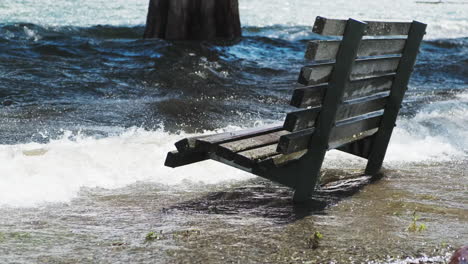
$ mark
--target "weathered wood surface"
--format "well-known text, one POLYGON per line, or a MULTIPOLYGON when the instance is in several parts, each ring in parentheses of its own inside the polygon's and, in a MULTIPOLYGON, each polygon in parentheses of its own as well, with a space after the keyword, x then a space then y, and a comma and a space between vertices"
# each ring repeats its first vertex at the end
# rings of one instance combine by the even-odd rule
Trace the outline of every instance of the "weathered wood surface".
POLYGON ((324 84, 307 86, 294 89, 290 104, 292 106, 300 108, 314 107, 318 106, 322 104, 323 97, 328 85, 327 83, 324 84))
MULTIPOLYGON (((409 30, 412 22, 398 22, 376 21, 362 21, 368 24, 364 34, 368 36, 375 36, 398 35, 408 35, 409 30)), ((348 20, 335 19, 331 19, 318 16, 316 19, 312 32, 323 35, 336 36, 341 36, 344 34, 346 26, 348 20)))
MULTIPOLYGON (((336 149, 340 150, 341 147, 356 142, 369 138, 377 133, 378 129, 379 128, 371 128, 371 129, 361 132, 358 133, 348 137, 344 137, 334 141, 329 142, 329 149, 336 149)), ((358 154, 352 153, 349 154, 357 155, 358 154)))
POLYGON ((296 152, 303 150, 308 149, 311 137, 315 131, 314 127, 308 129, 295 132, 285 136, 281 137, 279 142, 277 151, 280 153, 284 154, 288 154, 296 152))
POLYGON ((206 152, 213 151, 213 146, 236 140, 252 137, 279 131, 283 129, 283 125, 278 123, 269 125, 242 130, 222 133, 210 135, 206 135, 198 137, 185 138, 175 143, 176 147, 179 152, 191 151, 192 152, 206 152))
MULTIPOLYGON (((393 54, 401 54, 403 50, 406 40, 405 38, 394 38, 392 39, 366 39, 362 40, 357 55, 358 57, 377 56, 393 54)), ((317 61, 322 60, 335 60, 341 43, 341 40, 313 40, 308 43, 308 45, 305 56, 307 60, 308 59, 317 61)))
MULTIPOLYGON (((358 139, 356 135, 378 127, 380 123, 382 113, 377 112, 372 114, 361 116, 336 123, 336 125, 331 132, 329 142, 329 149, 340 146, 335 144, 331 147, 334 142, 338 142, 345 138, 358 139)), ((285 154, 293 153, 299 151, 309 148, 310 139, 316 129, 314 128, 307 129, 292 133, 281 137, 278 146, 278 152, 285 154)))
POLYGON ((373 112, 383 110, 387 102, 389 93, 387 92, 382 93, 371 96, 350 100, 344 101, 338 110, 336 117, 337 122, 347 119, 373 112))
POLYGON ((349 139, 356 138, 360 134, 373 129, 378 128, 382 119, 383 112, 373 113, 368 115, 364 118, 361 116, 346 120, 337 122, 336 127, 332 130, 329 141, 330 149, 338 147, 339 146, 331 144, 334 142, 339 142, 344 139, 351 138, 349 139))
POLYGON ((276 168, 284 166, 289 163, 299 159, 307 153, 307 150, 303 150, 294 153, 288 154, 282 154, 278 153, 265 159, 258 161, 258 167, 270 169, 271 168, 276 168))
POLYGON ((178 167, 205 160, 209 158, 209 156, 205 153, 186 152, 180 153, 177 151, 173 151, 168 153, 165 162, 165 166, 171 167, 173 168, 178 167))
POLYGON ((278 154, 277 149, 277 144, 271 144, 273 145, 269 145, 258 148, 240 152, 236 153, 235 157, 234 158, 234 162, 242 166, 247 167, 251 167, 258 162, 262 160, 278 154))
MULTIPOLYGON (((385 55, 387 56, 382 56, 358 59, 357 58, 351 72, 351 80, 365 79, 384 75, 394 73, 398 67, 401 56, 397 55, 385 55)), ((335 62, 324 62, 322 63, 315 63, 308 66, 302 67, 298 81, 300 84, 307 85, 315 85, 328 82, 332 73, 335 62)))
POLYGON ((337 149, 344 152, 360 157, 367 159, 369 156, 371 149, 372 143, 374 138, 372 136, 368 136, 364 138, 363 139, 346 144, 345 144, 338 148, 337 149))
POLYGON ((285 120, 284 127, 285 130, 293 132, 304 129, 314 127, 316 119, 320 113, 321 107, 316 107, 307 109, 304 110, 296 111, 288 113, 285 120))
POLYGON ((241 28, 239 16, 238 0, 150 0, 147 19, 146 28, 144 34, 144 38, 161 38, 171 40, 203 40, 224 39, 231 40, 241 37, 241 28))
MULTIPOLYGON (((355 99, 360 97, 364 97, 390 90, 392 83, 395 74, 387 74, 387 75, 365 79, 357 80, 351 82, 346 85, 343 98, 344 100, 355 99)), ((300 108, 315 107, 321 105, 324 93, 328 86, 328 84, 322 84, 320 85, 308 86, 295 89, 291 101, 290 105, 300 108)))
POLYGON ((282 130, 280 131, 271 133, 239 140, 221 144, 217 147, 216 154, 228 160, 232 160, 237 152, 240 152, 273 144, 278 142, 280 137, 289 133, 288 131, 282 130))
MULTIPOLYGON (((344 101, 338 109, 336 116, 337 121, 357 116, 384 109, 389 92, 384 92, 376 95, 361 98, 344 101)), ((316 118, 320 112, 321 106, 288 113, 285 121, 284 128, 285 130, 293 132, 309 128, 314 126, 316 118)))

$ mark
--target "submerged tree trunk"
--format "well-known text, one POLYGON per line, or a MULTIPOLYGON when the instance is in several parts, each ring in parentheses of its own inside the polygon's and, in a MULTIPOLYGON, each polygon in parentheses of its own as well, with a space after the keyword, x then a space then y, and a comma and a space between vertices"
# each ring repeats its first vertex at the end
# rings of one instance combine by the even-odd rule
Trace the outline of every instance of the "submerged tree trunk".
POLYGON ((241 30, 238 5, 238 0, 150 0, 146 26, 144 38, 161 38, 171 40, 201 40, 224 39, 232 40, 241 37, 241 30))

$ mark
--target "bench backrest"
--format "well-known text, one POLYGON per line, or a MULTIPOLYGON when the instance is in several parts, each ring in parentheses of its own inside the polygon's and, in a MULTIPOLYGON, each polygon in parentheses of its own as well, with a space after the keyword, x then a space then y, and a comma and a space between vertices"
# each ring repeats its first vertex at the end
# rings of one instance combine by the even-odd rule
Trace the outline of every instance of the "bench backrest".
MULTIPOLYGON (((382 145, 385 149, 393 129, 408 83, 425 30, 426 25, 418 22, 387 22, 327 19, 318 16, 313 28, 314 33, 335 37, 331 40, 316 40, 309 43, 305 56, 314 62, 302 68, 298 82, 304 86, 294 90, 290 105, 305 109, 288 113, 283 127, 291 134, 282 136, 278 145, 278 152, 285 154, 293 153, 310 147, 332 149, 365 139, 373 138, 371 144, 375 147, 382 145), (373 136, 379 131, 380 136, 373 136)), ((370 150, 365 152, 356 154, 367 158, 370 150)))

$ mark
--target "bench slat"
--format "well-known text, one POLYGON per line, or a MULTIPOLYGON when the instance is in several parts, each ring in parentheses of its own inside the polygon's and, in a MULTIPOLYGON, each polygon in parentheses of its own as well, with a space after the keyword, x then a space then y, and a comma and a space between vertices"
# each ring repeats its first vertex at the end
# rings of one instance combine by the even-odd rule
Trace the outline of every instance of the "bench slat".
MULTIPOLYGON (((359 48, 357 56, 360 57, 377 56, 393 54, 401 54, 406 42, 406 38, 394 38, 392 39, 366 39, 362 40, 359 48)), ((342 40, 315 40, 309 42, 308 45, 305 56, 308 59, 317 61, 322 60, 335 60, 341 41, 342 40)))
POLYGON ((284 127, 285 130, 293 132, 301 130, 312 127, 314 127, 316 119, 320 112, 321 108, 322 107, 316 107, 312 108, 288 113, 285 120, 284 127))
MULTIPOLYGON (((387 74, 387 75, 354 81, 350 82, 345 89, 343 99, 346 100, 369 96, 373 94, 390 90, 395 74, 387 74)), ((322 85, 308 86, 295 89, 291 101, 291 105, 300 108, 315 107, 320 105, 325 91, 328 85, 323 83, 322 85)))
POLYGON ((168 153, 165 162, 165 166, 171 167, 173 168, 178 167, 205 160, 209 158, 207 154, 206 153, 190 152, 179 153, 178 151, 173 151, 168 153))
MULTIPOLYGON (((408 35, 409 30, 412 22, 405 22, 371 21, 363 21, 367 23, 367 27, 365 31, 365 35, 370 36, 376 36, 399 35, 408 35)), ((336 19, 331 19, 323 17, 317 16, 312 32, 323 35, 336 36, 343 36, 346 26, 348 20, 336 19)))
MULTIPOLYGON (((331 144, 337 141, 341 141, 346 138, 352 138, 358 134, 378 127, 380 123, 382 112, 378 112, 342 121, 337 123, 337 125, 333 128, 330 136, 329 145, 334 148, 339 146, 341 144, 331 144)), ((309 129, 298 131, 281 137, 278 146, 278 153, 287 154, 297 152, 308 148, 310 138, 314 131, 314 127, 309 129)))
POLYGON ((235 157, 234 158, 234 162, 242 166, 247 167, 251 167, 255 164, 260 161, 276 155, 278 154, 277 149, 278 144, 271 144, 273 145, 269 145, 258 148, 253 149, 236 153, 235 157))
POLYGON ((176 147, 179 152, 184 152, 188 151, 193 152, 203 152, 212 151, 213 145, 220 144, 236 140, 247 138, 269 133, 278 131, 283 129, 283 125, 278 123, 259 127, 236 131, 222 133, 210 135, 206 135, 198 137, 185 138, 175 143, 176 147))
MULTIPOLYGON (((399 55, 388 55, 386 56, 382 56, 366 58, 357 59, 351 73, 351 80, 365 79, 373 77, 376 77, 396 72, 401 56, 399 55)), ((334 62, 325 62, 323 63, 316 63, 302 68, 300 74, 298 81, 300 84, 307 85, 314 85, 328 82, 333 69, 334 62)))
POLYGON ((252 137, 244 139, 221 144, 217 147, 216 154, 228 160, 234 160, 235 153, 248 150, 265 146, 273 144, 278 142, 280 137, 289 133, 288 131, 282 130, 280 131, 271 133, 259 136, 252 137))
POLYGON ((307 150, 304 150, 289 154, 277 154, 263 160, 258 161, 258 166, 264 168, 268 169, 283 166, 293 161, 300 159, 303 155, 307 153, 307 150))
POLYGON ((372 112, 383 110, 388 100, 389 92, 385 92, 377 94, 371 96, 349 100, 345 101, 339 108, 336 117, 336 121, 340 122, 339 121, 366 114, 372 112))
MULTIPOLYGON (((361 115, 384 109, 389 93, 387 92, 381 93, 366 97, 345 101, 339 108, 335 119, 338 121, 361 115)), ((315 107, 313 108, 307 109, 288 113, 284 125, 284 129, 293 132, 309 128, 314 126, 316 119, 322 107, 315 107)))
MULTIPOLYGON (((330 135, 330 142, 334 142, 339 141, 345 138, 352 138, 358 134, 371 130, 378 127, 382 118, 383 111, 379 111, 365 115, 352 118, 337 122, 335 127, 330 135)), ((338 147, 335 144, 334 147, 338 147)))
POLYGON ((368 136, 364 138, 363 139, 346 144, 345 144, 338 148, 337 149, 344 152, 360 157, 367 159, 369 156, 371 149, 372 144, 374 137, 370 136, 368 136))

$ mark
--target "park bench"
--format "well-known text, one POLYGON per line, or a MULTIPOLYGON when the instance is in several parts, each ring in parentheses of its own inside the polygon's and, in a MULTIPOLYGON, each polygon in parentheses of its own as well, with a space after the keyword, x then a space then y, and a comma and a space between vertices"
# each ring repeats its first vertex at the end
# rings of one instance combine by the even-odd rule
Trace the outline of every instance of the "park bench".
POLYGON ((311 65, 302 67, 298 81, 302 86, 294 89, 290 105, 302 109, 287 113, 284 123, 238 131, 182 139, 175 143, 177 150, 168 153, 165 166, 176 167, 208 159, 215 160, 295 189, 294 201, 299 202, 309 199, 320 176, 320 170, 327 150, 336 149, 367 159, 366 175, 376 175, 380 171, 388 145, 416 59, 420 44, 425 33, 426 25, 419 22, 402 22, 342 20, 317 17, 312 31, 327 37, 309 42, 305 56, 312 61, 311 65))

